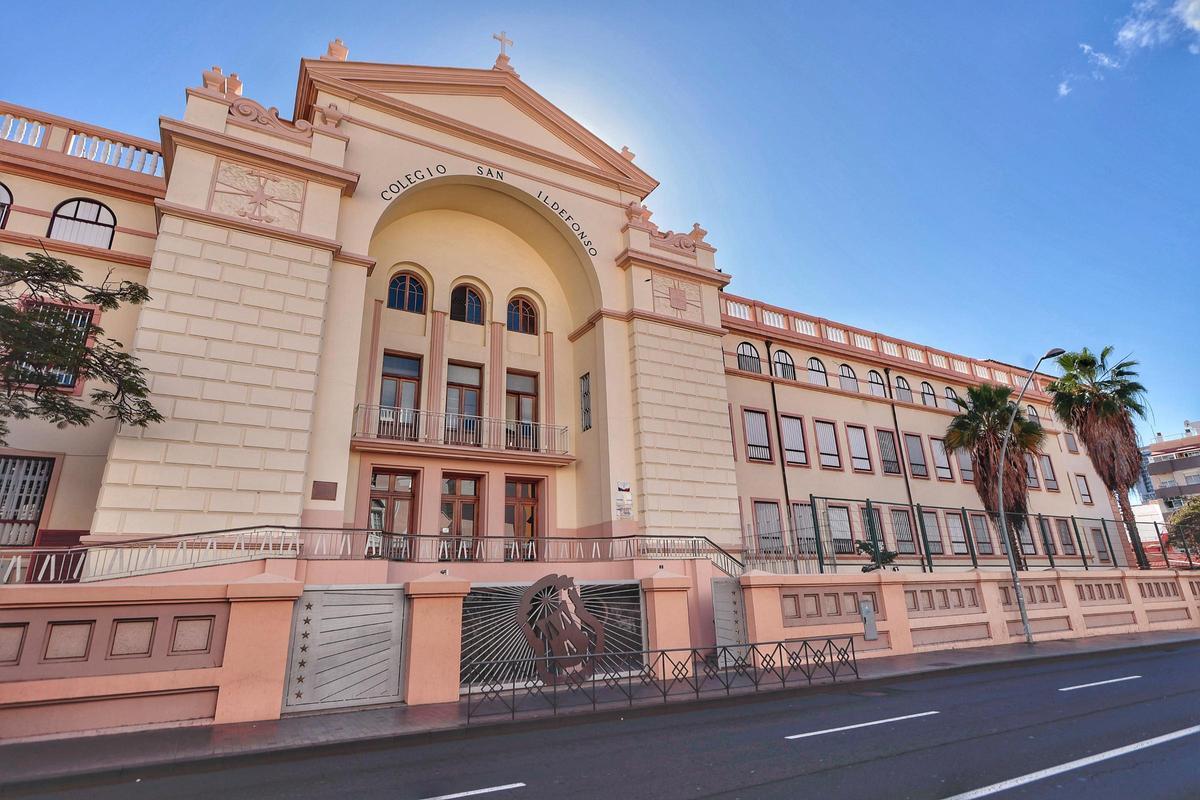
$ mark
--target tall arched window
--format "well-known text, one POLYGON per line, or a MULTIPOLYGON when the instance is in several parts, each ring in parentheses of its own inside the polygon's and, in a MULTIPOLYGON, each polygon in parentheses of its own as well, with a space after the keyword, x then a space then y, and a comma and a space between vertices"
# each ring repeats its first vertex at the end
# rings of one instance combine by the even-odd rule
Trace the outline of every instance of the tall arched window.
POLYGON ((937 397, 931 384, 927 382, 922 382, 921 387, 921 397, 923 405, 937 407, 937 397))
POLYGON ((944 391, 945 401, 945 406, 948 410, 957 411, 961 410, 958 404, 958 396, 955 390, 951 387, 946 387, 944 391))
POLYGON ((11 193, 5 185, 0 184, 0 229, 4 228, 13 201, 11 193))
POLYGON ((537 310, 531 301, 524 297, 516 297, 509 301, 507 309, 507 330, 514 332, 535 335, 537 334, 537 310))
POLYGON ((76 198, 60 204, 53 213, 47 236, 54 239, 107 249, 111 248, 116 222, 115 215, 108 207, 96 201, 80 198, 76 198))
POLYGON ((1027 409, 1027 415, 1029 419, 1040 424, 1041 423, 1040 416, 1038 412, 1034 406, 1028 404, 1027 409))
POLYGON ((453 290, 451 295, 450 316, 451 320, 465 322, 479 325, 483 325, 483 303, 477 290, 467 285, 460 285, 453 290))
POLYGON ((868 380, 870 393, 876 396, 882 397, 886 397, 886 390, 884 381, 882 376, 877 370, 870 370, 868 374, 868 380))
POLYGON ((741 342, 737 348, 737 357, 738 369, 757 373, 761 372, 761 363, 759 354, 755 346, 748 342, 741 342))
POLYGON ((818 359, 813 357, 808 359, 807 366, 809 383, 815 385, 828 386, 828 380, 826 370, 824 364, 818 359))
POLYGON ((388 308, 423 314, 425 305, 425 289, 423 283, 414 275, 410 273, 397 273, 389 283, 387 304, 388 308))
POLYGON ((896 397, 906 402, 913 402, 913 396, 909 382, 903 376, 897 376, 895 382, 896 397))
POLYGON ((778 377, 784 378, 790 380, 795 380, 796 376, 794 362, 790 354, 782 350, 777 350, 774 355, 774 374, 778 377))
POLYGON ((843 390, 854 392, 859 392, 859 384, 855 373, 852 367, 847 364, 842 364, 839 369, 839 375, 840 385, 843 390))

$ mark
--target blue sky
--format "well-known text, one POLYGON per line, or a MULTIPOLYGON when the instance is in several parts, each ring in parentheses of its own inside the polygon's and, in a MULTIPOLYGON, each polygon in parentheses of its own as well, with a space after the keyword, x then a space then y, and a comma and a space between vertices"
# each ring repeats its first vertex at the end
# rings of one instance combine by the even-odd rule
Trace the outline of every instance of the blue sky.
POLYGON ((8 31, 0 98, 155 138, 158 115, 176 116, 202 69, 214 63, 241 75, 248 96, 291 113, 299 57, 319 55, 333 36, 344 38, 354 60, 489 67, 497 50, 491 34, 504 28, 515 41, 513 64, 529 84, 617 148, 625 144, 663 185, 646 201, 663 227, 686 231, 694 220, 709 230, 721 266, 735 276, 731 291, 968 355, 1030 365, 1048 346, 1112 345, 1140 360, 1154 415, 1142 431, 1179 432, 1185 418, 1200 418, 1200 314, 1197 309, 1200 243, 1200 0, 955 3, 624 4, 526 3, 210 2, 202 3, 122 3, 115 13, 90 3, 13 3, 3 12, 8 31))

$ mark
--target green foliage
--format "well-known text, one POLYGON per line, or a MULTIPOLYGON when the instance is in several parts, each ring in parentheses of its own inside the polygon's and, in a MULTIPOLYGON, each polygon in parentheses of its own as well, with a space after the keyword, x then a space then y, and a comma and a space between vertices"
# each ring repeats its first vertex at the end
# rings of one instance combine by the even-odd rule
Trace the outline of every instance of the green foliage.
POLYGON ((898 556, 899 552, 888 550, 881 542, 877 549, 875 544, 869 541, 857 540, 855 546, 857 552, 870 558, 871 562, 862 567, 861 571, 865 573, 890 567, 894 572, 899 568, 892 564, 898 556))
POLYGON ((1171 515, 1167 522, 1169 527, 1168 542, 1175 547, 1185 548, 1193 553, 1200 551, 1200 496, 1193 496, 1171 515))
POLYGON ((139 305, 150 299, 146 287, 130 281, 109 282, 93 285, 85 283, 79 270, 61 259, 32 252, 23 259, 0 254, 0 445, 7 439, 10 419, 41 418, 60 427, 86 426, 98 418, 115 419, 125 424, 143 427, 163 419, 147 398, 149 392, 142 366, 97 324, 75 325, 67 319, 64 306, 90 305, 100 312, 112 312, 125 303, 139 305), (63 388, 62 377, 72 375, 91 386, 86 398, 63 388))

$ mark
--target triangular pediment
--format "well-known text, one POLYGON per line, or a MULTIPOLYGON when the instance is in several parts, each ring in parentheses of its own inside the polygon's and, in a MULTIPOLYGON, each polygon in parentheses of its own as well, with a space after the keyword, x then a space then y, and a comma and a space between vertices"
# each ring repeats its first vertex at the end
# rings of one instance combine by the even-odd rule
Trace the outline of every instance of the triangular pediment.
POLYGON ((358 62, 303 60, 295 113, 297 119, 313 119, 312 105, 320 88, 364 102, 436 129, 522 155, 623 188, 644 197, 658 185, 653 178, 524 83, 512 71, 422 67, 358 62))

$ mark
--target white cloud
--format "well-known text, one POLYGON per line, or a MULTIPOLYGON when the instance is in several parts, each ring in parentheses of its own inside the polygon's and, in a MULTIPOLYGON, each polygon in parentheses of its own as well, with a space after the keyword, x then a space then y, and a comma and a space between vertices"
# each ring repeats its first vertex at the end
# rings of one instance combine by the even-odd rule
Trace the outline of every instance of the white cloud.
POLYGON ((1072 90, 1072 86, 1068 80, 1063 80, 1058 84, 1057 91, 1059 97, 1064 97, 1070 94, 1072 90))
POLYGON ((1118 70, 1122 66, 1119 60, 1103 52, 1097 50, 1085 43, 1081 43, 1079 46, 1081 50, 1086 56, 1090 64, 1096 68, 1094 76, 1101 80, 1103 76, 1102 70, 1118 70))

